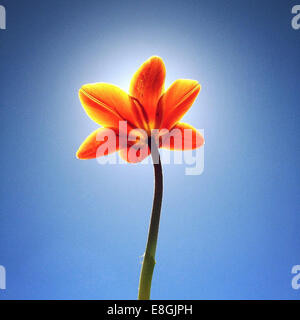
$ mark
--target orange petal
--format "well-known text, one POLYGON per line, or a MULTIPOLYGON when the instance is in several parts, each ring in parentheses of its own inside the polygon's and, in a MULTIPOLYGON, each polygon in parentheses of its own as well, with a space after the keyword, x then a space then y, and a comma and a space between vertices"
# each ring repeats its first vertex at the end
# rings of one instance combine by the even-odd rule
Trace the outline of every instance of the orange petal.
POLYGON ((204 144, 204 139, 201 133, 197 131, 194 127, 188 124, 183 123, 179 123, 173 127, 169 132, 170 133, 165 134, 160 137, 160 147, 165 149, 176 150, 191 150, 196 149, 200 147, 204 144))
POLYGON ((200 85, 197 81, 193 80, 184 80, 176 80, 168 89, 161 98, 158 105, 157 115, 163 120, 157 126, 161 128, 171 129, 184 115, 193 104, 200 90, 200 85))
POLYGON ((76 155, 78 159, 82 159, 84 160, 91 159, 102 156, 107 155, 119 150, 119 145, 117 131, 111 128, 100 128, 95 131, 86 138, 79 148, 76 155))
POLYGON ((157 104, 163 92, 164 88, 165 75, 166 73, 165 66, 163 60, 159 57, 153 56, 145 62, 142 65, 134 75, 131 81, 130 88, 130 94, 139 101, 146 111, 148 124, 150 128, 154 128, 155 123, 155 119, 157 104))
POLYGON ((142 161, 150 155, 150 150, 147 144, 142 146, 137 147, 134 145, 126 147, 128 148, 121 149, 119 150, 119 154, 122 159, 130 163, 137 163, 142 161))
POLYGON ((132 100, 125 91, 122 90, 118 87, 110 84, 102 83, 98 83, 94 84, 89 84, 85 85, 80 89, 79 96, 82 104, 86 112, 94 121, 103 126, 117 128, 119 124, 119 121, 127 121, 129 126, 135 127, 135 117, 132 100))

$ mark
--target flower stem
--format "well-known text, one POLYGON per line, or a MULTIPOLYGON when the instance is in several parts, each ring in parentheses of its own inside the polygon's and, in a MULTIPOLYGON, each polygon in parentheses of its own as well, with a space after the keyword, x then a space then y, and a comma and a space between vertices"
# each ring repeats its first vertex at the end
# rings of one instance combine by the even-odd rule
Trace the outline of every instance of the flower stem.
POLYGON ((141 271, 140 278, 138 296, 138 300, 149 300, 150 298, 151 285, 154 268, 156 262, 155 257, 158 236, 160 217, 161 210, 163 191, 163 182, 162 167, 160 158, 158 148, 154 140, 151 144, 151 154, 153 162, 154 170, 155 181, 154 186, 154 194, 152 211, 149 230, 148 234, 148 238, 141 271))

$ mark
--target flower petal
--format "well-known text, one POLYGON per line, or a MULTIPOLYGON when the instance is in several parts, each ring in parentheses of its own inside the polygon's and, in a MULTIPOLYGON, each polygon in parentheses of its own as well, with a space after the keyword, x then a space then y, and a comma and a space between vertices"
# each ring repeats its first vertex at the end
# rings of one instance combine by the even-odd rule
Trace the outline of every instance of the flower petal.
POLYGON ((199 83, 194 80, 187 80, 181 79, 175 81, 168 89, 161 98, 158 104, 157 115, 163 120, 157 124, 157 127, 171 129, 184 115, 194 102, 201 88, 199 83))
POLYGON ((165 66, 163 60, 159 57, 153 56, 145 62, 141 66, 134 75, 131 81, 130 88, 130 94, 140 102, 142 106, 141 107, 145 109, 147 116, 147 121, 150 128, 154 128, 156 114, 157 104, 163 92, 164 88, 164 84, 166 71, 165 66))
POLYGON ((119 152, 120 157, 127 162, 132 163, 137 163, 142 161, 150 155, 150 150, 147 144, 142 146, 136 147, 135 145, 129 146, 126 148, 120 149, 119 152))
POLYGON ((126 92, 114 85, 103 83, 96 83, 94 84, 87 84, 82 87, 79 92, 79 96, 82 104, 86 112, 94 121, 103 126, 118 128, 119 124, 119 121, 127 121, 129 126, 136 127, 135 120, 136 117, 133 108, 133 102, 126 92))
POLYGON ((116 129, 108 128, 100 128, 95 131, 86 138, 79 148, 76 155, 78 159, 86 160, 87 159, 91 159, 110 154, 114 152, 119 150, 119 141, 116 129))
POLYGON ((184 123, 179 123, 173 127, 168 133, 161 136, 160 139, 160 147, 165 149, 176 150, 191 150, 196 149, 200 147, 204 144, 204 139, 201 133, 197 131, 194 127, 188 124, 184 123))

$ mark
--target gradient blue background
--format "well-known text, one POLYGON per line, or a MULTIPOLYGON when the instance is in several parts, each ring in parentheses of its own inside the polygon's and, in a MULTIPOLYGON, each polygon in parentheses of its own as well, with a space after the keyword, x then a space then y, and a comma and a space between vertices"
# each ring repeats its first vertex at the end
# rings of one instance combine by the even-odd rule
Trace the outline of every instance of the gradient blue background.
POLYGON ((205 169, 201 176, 185 176, 185 165, 165 165, 165 191, 152 295, 152 299, 300 299, 300 292, 291 288, 291 266, 300 263, 299 141, 300 137, 299 79, 300 32, 291 28, 291 7, 300 1, 186 1, 125 1, 67 0, 63 1, 1 0, 7 11, 7 31, 0 30, 0 87, 1 147, 0 263, 7 269, 7 291, 0 291, 0 299, 136 299, 140 264, 145 245, 152 199, 153 172, 150 165, 121 165, 101 166, 95 160, 79 161, 74 157, 78 146, 97 125, 85 115, 77 95, 80 86, 89 82, 110 82, 127 89, 132 75, 142 62, 152 55, 159 55, 166 61, 167 86, 178 78, 198 79, 203 89, 194 105, 186 116, 185 121, 205 130, 205 169))

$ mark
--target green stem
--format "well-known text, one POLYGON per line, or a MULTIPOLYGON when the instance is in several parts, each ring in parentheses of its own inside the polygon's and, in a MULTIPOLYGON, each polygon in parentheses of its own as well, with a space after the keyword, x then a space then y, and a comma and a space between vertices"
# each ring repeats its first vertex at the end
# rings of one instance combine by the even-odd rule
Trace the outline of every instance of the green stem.
POLYGON ((152 211, 149 230, 148 234, 148 238, 141 271, 140 278, 138 296, 138 300, 149 300, 150 298, 151 285, 154 268, 156 262, 155 257, 158 236, 160 217, 161 210, 163 191, 163 179, 161 162, 158 149, 156 143, 153 141, 151 145, 151 155, 153 160, 155 181, 154 186, 154 194, 152 211))

